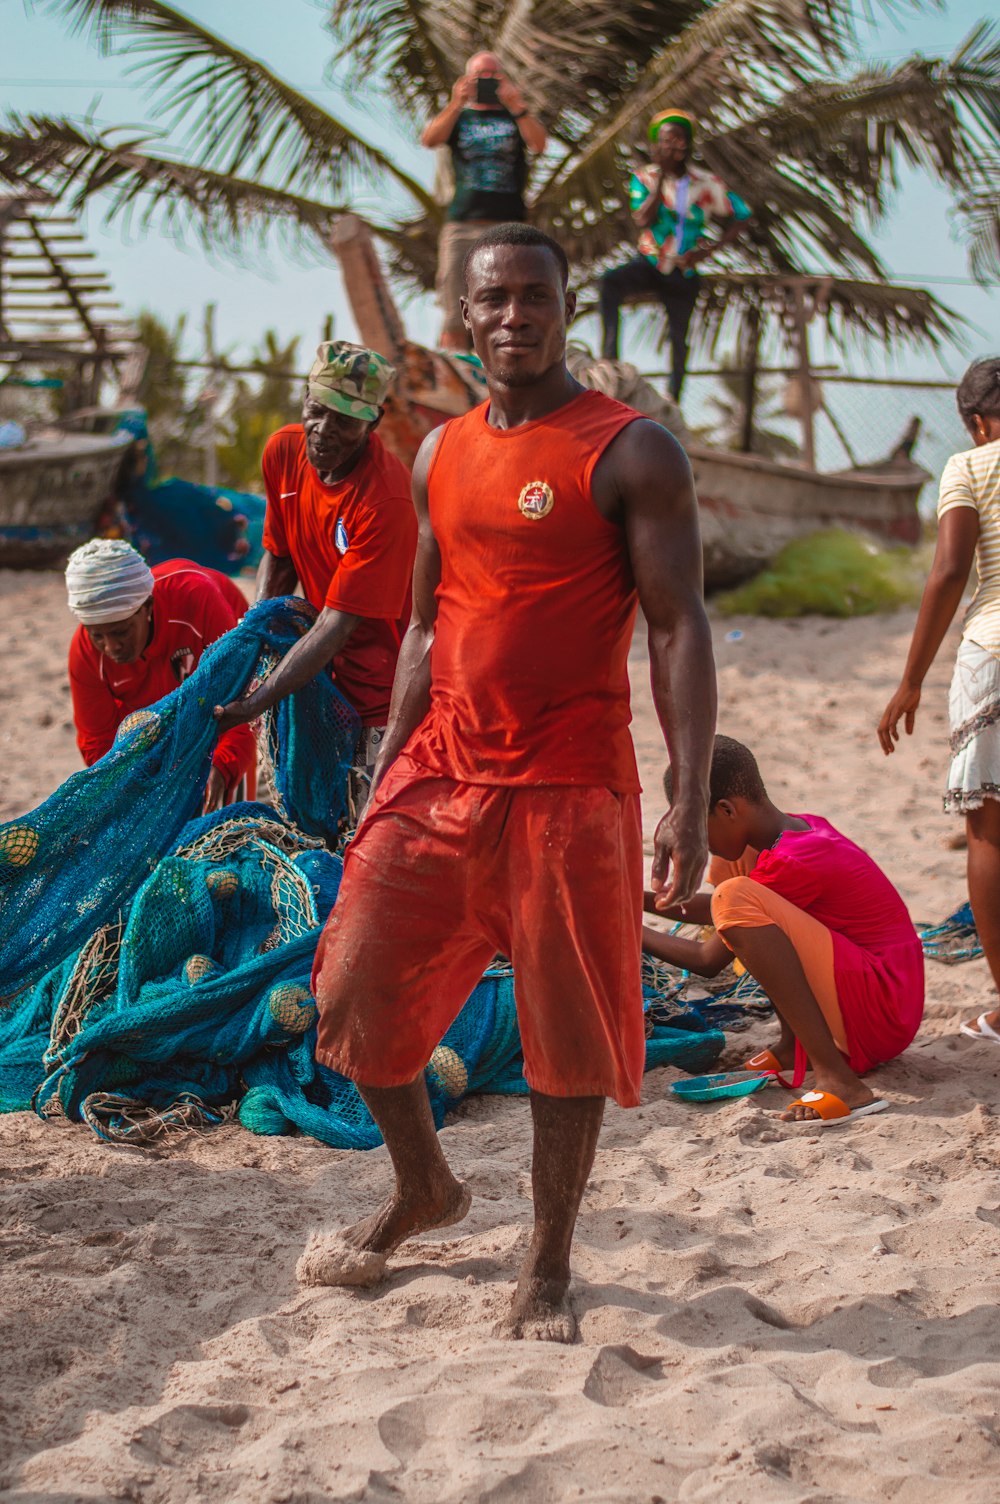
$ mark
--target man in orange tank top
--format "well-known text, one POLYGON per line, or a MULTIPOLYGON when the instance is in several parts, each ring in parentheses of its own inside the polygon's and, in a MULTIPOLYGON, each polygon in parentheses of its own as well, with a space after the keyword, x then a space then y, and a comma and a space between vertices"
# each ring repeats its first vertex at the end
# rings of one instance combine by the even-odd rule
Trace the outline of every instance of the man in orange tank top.
POLYGON ((608 1097, 637 1106, 644 1060, 640 957, 643 892, 639 786, 629 727, 628 655, 637 603, 648 622, 654 696, 675 773, 674 802, 656 830, 653 884, 670 903, 695 893, 704 871, 709 770, 715 721, 715 675, 702 596, 700 539, 691 473, 681 447, 664 429, 571 378, 564 363, 566 322, 574 307, 565 255, 553 240, 522 224, 487 231, 468 254, 463 314, 488 377, 489 403, 429 434, 416 461, 413 492, 419 527, 412 622, 403 643, 371 801, 346 858, 340 895, 318 948, 312 983, 320 1008, 317 1059, 354 1080, 383 1132, 396 1174, 395 1192, 373 1216, 334 1238, 313 1243, 300 1260, 299 1277, 314 1284, 373 1284, 384 1276, 387 1255, 413 1234, 462 1219, 470 1193, 452 1174, 436 1137, 423 1072, 434 1049, 497 950, 511 958, 534 1129, 535 1230, 504 1330, 507 1334, 571 1341, 577 1328, 568 1297, 572 1237, 608 1097))

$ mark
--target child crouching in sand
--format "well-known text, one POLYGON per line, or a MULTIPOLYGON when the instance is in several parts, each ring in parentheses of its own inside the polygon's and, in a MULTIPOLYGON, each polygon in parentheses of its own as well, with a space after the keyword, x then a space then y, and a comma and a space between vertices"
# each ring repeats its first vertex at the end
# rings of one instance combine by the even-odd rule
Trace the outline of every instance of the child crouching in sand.
MULTIPOLYGON (((708 836, 715 890, 678 909, 658 911, 654 894, 646 906, 677 920, 714 923, 716 935, 695 942, 644 928, 643 947, 660 958, 701 975, 714 976, 736 955, 770 997, 782 1027, 776 1048, 754 1057, 749 1066, 785 1071, 795 1066, 798 1083, 809 1060, 816 1086, 782 1115, 794 1122, 842 1121, 885 1109, 858 1076, 902 1053, 916 1035, 923 1013, 923 958, 920 942, 900 896, 873 860, 820 816, 784 814, 769 799, 756 762, 748 747, 721 735, 716 738, 711 773, 708 836)), ((664 782, 669 800, 671 789, 669 768, 664 782)))

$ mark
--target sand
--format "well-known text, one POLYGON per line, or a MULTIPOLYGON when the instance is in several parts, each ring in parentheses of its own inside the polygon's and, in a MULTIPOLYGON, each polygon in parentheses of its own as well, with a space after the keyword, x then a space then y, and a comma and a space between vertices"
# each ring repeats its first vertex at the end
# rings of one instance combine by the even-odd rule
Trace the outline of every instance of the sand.
MULTIPOLYGON (((1000 1269, 997 1105, 1000 1049, 958 1038, 957 1021, 990 1005, 987 973, 980 964, 930 968, 927 1022, 907 1056, 872 1077, 892 1111, 833 1131, 797 1130, 775 1121, 776 1092, 728 1105, 684 1106, 665 1096, 671 1071, 648 1074, 640 1110, 610 1109, 579 1224, 575 1261, 580 1340, 570 1349, 494 1338, 529 1228, 529 1120, 526 1102, 481 1097, 464 1103, 441 1135, 447 1154, 476 1195, 467 1221, 402 1249, 382 1291, 299 1290, 292 1271, 310 1234, 360 1215, 389 1185, 385 1153, 338 1153, 306 1139, 258 1139, 237 1127, 176 1139, 157 1151, 103 1147, 86 1129, 15 1115, 1 1121, 0 1499, 58 1504, 81 1500, 236 1501, 630 1501, 994 1503, 1000 1462, 1000 1269)), ((963 856, 944 845, 957 824, 940 812, 951 644, 928 682, 916 740, 888 764, 877 750, 873 728, 900 667, 913 618, 910 613, 845 623, 716 621, 723 729, 752 743, 778 801, 824 814, 868 847, 896 879, 917 918, 942 918, 964 897, 963 856)), ((68 628, 57 577, 0 576, 0 603, 6 643, 0 819, 28 809, 76 765, 62 665, 68 628)), ((658 816, 661 752, 639 644, 633 674, 647 834, 658 816)), ((768 1025, 732 1037, 732 1063, 772 1036, 768 1025)))

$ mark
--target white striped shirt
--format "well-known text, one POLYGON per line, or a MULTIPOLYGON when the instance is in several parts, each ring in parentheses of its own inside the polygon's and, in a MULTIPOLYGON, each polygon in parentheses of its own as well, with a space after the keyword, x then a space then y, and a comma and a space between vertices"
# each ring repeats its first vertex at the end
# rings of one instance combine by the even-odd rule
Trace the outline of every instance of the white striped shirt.
POLYGON ((979 513, 979 535, 976 550, 977 588, 963 620, 963 636, 1000 658, 1000 440, 950 456, 942 472, 937 512, 938 519, 955 507, 971 507, 979 513))

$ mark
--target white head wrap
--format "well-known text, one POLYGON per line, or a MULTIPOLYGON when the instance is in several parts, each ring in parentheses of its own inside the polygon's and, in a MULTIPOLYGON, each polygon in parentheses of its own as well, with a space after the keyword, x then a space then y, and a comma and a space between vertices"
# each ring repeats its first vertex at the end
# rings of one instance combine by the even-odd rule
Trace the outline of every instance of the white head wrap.
POLYGON ((72 552, 65 569, 70 611, 86 626, 122 620, 132 615, 153 593, 154 580, 151 570, 142 557, 129 543, 119 539, 94 539, 72 552))

